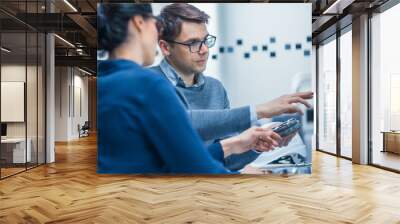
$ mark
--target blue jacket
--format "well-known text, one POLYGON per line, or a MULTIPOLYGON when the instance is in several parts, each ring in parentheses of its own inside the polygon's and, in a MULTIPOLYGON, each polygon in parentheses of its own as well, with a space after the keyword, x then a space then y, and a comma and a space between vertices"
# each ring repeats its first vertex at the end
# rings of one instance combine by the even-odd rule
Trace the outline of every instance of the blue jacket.
POLYGON ((220 143, 213 144, 205 148, 200 138, 191 125, 187 114, 172 87, 165 78, 131 61, 125 60, 107 60, 99 63, 97 84, 98 98, 98 164, 97 169, 99 173, 167 173, 206 174, 229 173, 223 166, 224 157, 220 143))

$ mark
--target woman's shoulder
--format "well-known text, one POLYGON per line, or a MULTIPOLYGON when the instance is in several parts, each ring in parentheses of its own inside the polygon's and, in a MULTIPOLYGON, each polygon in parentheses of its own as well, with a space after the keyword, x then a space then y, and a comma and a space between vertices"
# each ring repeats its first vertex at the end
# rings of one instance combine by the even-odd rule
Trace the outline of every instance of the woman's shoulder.
POLYGON ((149 68, 141 68, 142 70, 141 74, 142 72, 143 79, 150 83, 156 83, 159 85, 171 86, 171 84, 161 75, 157 72, 149 68))
POLYGON ((146 68, 136 64, 131 64, 131 65, 124 68, 119 71, 120 75, 119 78, 124 80, 129 83, 133 83, 144 86, 150 85, 152 83, 159 83, 163 84, 167 83, 168 84, 164 78, 159 74, 155 71, 148 68, 146 68))
POLYGON ((155 71, 148 68, 142 67, 141 65, 129 60, 120 59, 116 60, 110 60, 102 61, 98 63, 98 68, 100 77, 115 77, 113 78, 119 77, 127 80, 132 79, 153 80, 157 80, 161 78, 159 74, 155 71))
POLYGON ((104 74, 99 77, 98 81, 100 85, 120 89, 116 92, 124 92, 125 95, 129 95, 130 92, 133 95, 150 97, 154 95, 159 92, 165 93, 173 90, 171 85, 163 76, 152 70, 148 68, 145 68, 137 64, 125 61, 118 61, 118 64, 114 62, 109 64, 107 69, 102 69, 101 73, 104 74), (147 94, 148 92, 152 92, 152 94, 147 94))
POLYGON ((157 93, 166 94, 169 92, 174 92, 174 89, 172 85, 163 76, 156 72, 148 68, 140 67, 134 72, 135 74, 129 76, 130 81, 127 81, 135 85, 137 89, 139 89, 144 92, 151 92, 153 93, 149 95, 157 95, 157 93))

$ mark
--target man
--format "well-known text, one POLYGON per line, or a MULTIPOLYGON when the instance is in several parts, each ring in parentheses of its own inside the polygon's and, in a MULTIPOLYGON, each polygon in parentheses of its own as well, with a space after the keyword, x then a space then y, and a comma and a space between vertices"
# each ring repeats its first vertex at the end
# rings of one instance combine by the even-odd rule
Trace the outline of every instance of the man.
MULTIPOLYGON (((175 87, 182 102, 187 109, 194 126, 204 141, 211 141, 229 136, 247 129, 251 126, 256 124, 258 119, 264 118, 268 118, 285 113, 301 113, 301 110, 294 104, 299 103, 310 106, 305 100, 312 98, 313 93, 309 92, 283 96, 266 103, 254 106, 247 106, 235 108, 230 108, 230 104, 226 91, 221 82, 208 76, 203 75, 209 54, 209 48, 214 46, 216 38, 208 33, 206 25, 208 22, 209 17, 206 13, 191 5, 184 3, 174 3, 163 8, 160 14, 160 28, 159 45, 164 57, 159 66, 152 68, 166 76, 175 87)), ((238 158, 232 157, 227 159, 226 166, 232 170, 240 169, 245 165, 256 159, 259 153, 254 151, 250 151, 243 155, 234 155, 238 158)))

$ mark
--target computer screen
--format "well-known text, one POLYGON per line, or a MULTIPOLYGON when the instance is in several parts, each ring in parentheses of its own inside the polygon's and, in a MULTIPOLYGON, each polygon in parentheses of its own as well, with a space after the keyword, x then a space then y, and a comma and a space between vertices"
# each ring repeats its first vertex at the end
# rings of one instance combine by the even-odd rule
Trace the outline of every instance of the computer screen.
POLYGON ((7 124, 3 123, 1 123, 1 136, 7 136, 7 124))

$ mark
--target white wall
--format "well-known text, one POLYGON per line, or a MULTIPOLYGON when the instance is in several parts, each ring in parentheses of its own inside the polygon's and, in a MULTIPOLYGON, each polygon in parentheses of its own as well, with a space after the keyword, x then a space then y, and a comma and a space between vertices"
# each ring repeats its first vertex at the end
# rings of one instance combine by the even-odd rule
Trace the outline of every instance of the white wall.
POLYGON ((67 122, 68 116, 68 105, 69 107, 68 101, 69 97, 68 97, 69 75, 67 67, 56 67, 55 70, 55 141, 66 141, 68 138, 68 127, 67 122))
POLYGON ((55 141, 67 141, 79 138, 78 137, 78 124, 83 125, 88 119, 88 78, 81 72, 78 69, 70 67, 56 67, 55 102, 55 112, 56 126, 55 141), (80 112, 79 107, 81 104, 82 114, 80 112))
POLYGON ((25 77, 26 73, 25 69, 26 69, 25 65, 19 65, 17 64, 13 65, 9 64, 10 65, 2 65, 1 68, 2 72, 1 73, 2 77, 2 81, 21 81, 25 82, 25 77))
MULTIPOLYGON (((25 65, 11 64, 7 64, 9 65, 2 65, 1 68, 1 81, 4 82, 22 82, 26 83, 25 77, 26 75, 26 69, 25 65)), ((11 136, 17 137, 21 137, 25 136, 24 123, 25 122, 10 122, 12 123, 8 123, 8 135, 11 136), (20 127, 22 128, 17 128, 20 127)), ((7 108, 1 108, 1 111, 9 109, 7 108)), ((24 112, 24 108, 22 108, 23 114, 24 112)), ((6 97, 8 96, 2 96, 2 98, 6 97)), ((29 67, 28 70, 30 70, 29 67)))
MULTIPOLYGON (((24 99, 21 107, 13 109, 16 110, 24 116, 25 112, 27 117, 21 122, 7 122, 7 137, 12 138, 24 138, 26 135, 29 140, 31 151, 32 161, 36 163, 37 154, 38 152, 39 163, 44 163, 44 127, 45 123, 44 118, 44 94, 45 90, 43 88, 44 84, 43 79, 42 66, 35 66, 15 63, 13 64, 3 64, 1 67, 1 81, 20 82, 24 82, 26 86, 26 108, 24 99)), ((3 112, 7 111, 8 113, 17 113, 17 111, 8 111, 6 110, 14 110, 11 108, 4 107, 0 108, 3 112)), ((2 98, 8 98, 8 95, 2 95, 2 98)), ((23 89, 20 93, 24 93, 23 89)))
POLYGON ((74 106, 73 110, 75 110, 75 113, 73 113, 72 126, 72 136, 77 137, 79 133, 77 128, 78 124, 83 125, 85 121, 88 121, 88 78, 87 76, 83 76, 81 75, 85 75, 79 71, 75 69, 74 82, 74 87, 75 85, 74 92, 74 106))
POLYGON ((24 122, 25 118, 24 118, 25 86, 25 82, 7 82, 1 81, 1 109, 2 107, 1 114, 1 122, 24 122))
MULTIPOLYGON (((7 64, 9 65, 2 65, 1 68, 1 80, 4 81, 18 81, 25 82, 26 69, 25 65, 11 64, 7 64)), ((25 122, 10 122, 12 123, 7 123, 7 137, 25 137, 25 122)), ((6 108, 1 108, 1 110, 6 110, 6 108)))
MULTIPOLYGON (((36 118, 37 120, 36 111, 37 104, 36 93, 36 80, 33 80, 32 76, 36 76, 36 67, 32 66, 28 66, 16 64, 5 64, 1 66, 1 80, 5 82, 9 81, 14 82, 14 81, 27 83, 25 79, 26 77, 26 73, 27 71, 29 88, 27 88, 27 106, 30 108, 27 108, 28 130, 28 137, 36 128, 36 118)), ((26 122, 7 122, 7 133, 8 137, 25 137, 25 130, 26 122)), ((1 108, 1 110, 7 110, 7 108, 1 108)), ((8 96, 2 96, 3 98, 8 96)), ((24 108, 21 109, 24 110, 24 108)))
MULTIPOLYGON (((234 52, 231 54, 218 54, 221 65, 221 78, 227 90, 230 97, 232 106, 238 106, 250 104, 256 104, 268 101, 283 94, 287 94, 291 91, 292 77, 298 73, 307 73, 311 75, 311 56, 304 56, 303 50, 312 50, 311 42, 307 42, 307 36, 311 36, 311 4, 262 4, 258 3, 250 4, 218 4, 220 34, 219 35, 219 46, 234 46, 234 52), (243 39, 243 46, 236 46, 236 39, 243 39), (295 43, 302 43, 302 50, 295 50, 295 43), (249 59, 244 59, 243 54, 248 51, 251 54, 249 59), (285 50, 284 46, 286 43, 291 44, 291 50, 285 50), (254 53, 251 49, 254 44, 258 47, 258 51, 254 53), (271 50, 276 52, 276 57, 271 59, 270 55, 271 50), (262 45, 267 45, 268 49, 266 52, 261 51, 262 45), (276 43, 270 43, 270 37, 275 37, 276 43)), ((217 47, 211 52, 218 52, 217 47)))

